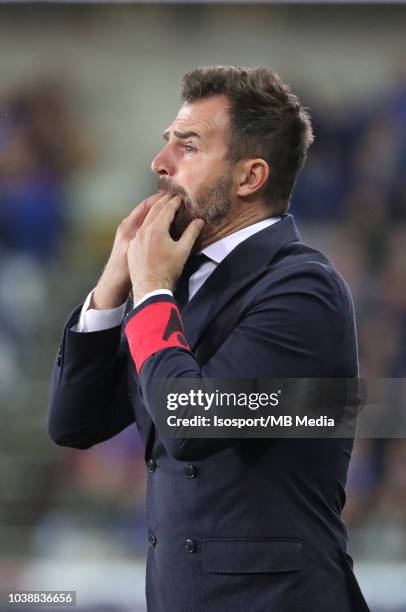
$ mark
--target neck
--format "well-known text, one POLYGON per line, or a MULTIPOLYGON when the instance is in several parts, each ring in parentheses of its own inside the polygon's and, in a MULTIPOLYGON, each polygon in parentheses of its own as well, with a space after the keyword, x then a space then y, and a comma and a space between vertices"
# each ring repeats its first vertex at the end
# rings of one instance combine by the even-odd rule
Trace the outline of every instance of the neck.
POLYGON ((262 207, 250 207, 237 214, 234 210, 232 215, 226 215, 228 216, 217 224, 204 226, 202 231, 195 243, 193 250, 195 252, 199 251, 223 238, 244 228, 271 217, 269 209, 262 207))

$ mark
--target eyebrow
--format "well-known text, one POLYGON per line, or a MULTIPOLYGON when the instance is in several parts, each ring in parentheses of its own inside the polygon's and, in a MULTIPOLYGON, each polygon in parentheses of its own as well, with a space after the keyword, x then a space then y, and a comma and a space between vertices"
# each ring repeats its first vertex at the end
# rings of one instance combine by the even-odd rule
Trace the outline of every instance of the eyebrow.
MULTIPOLYGON (((198 139, 203 140, 202 139, 201 135, 196 132, 192 130, 184 132, 181 132, 174 130, 173 134, 178 138, 182 139, 186 139, 194 137, 198 139)), ((169 141, 170 130, 168 128, 163 134, 163 138, 168 141, 169 141)))

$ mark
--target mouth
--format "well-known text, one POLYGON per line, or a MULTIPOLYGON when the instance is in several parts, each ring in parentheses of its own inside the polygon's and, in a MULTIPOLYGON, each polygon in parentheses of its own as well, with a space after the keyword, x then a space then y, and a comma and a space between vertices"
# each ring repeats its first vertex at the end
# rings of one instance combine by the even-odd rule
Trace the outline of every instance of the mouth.
POLYGON ((173 197, 174 196, 179 196, 183 203, 184 194, 175 189, 164 189, 162 190, 163 194, 167 194, 173 197))
POLYGON ((169 181, 167 181, 165 177, 161 177, 158 182, 158 189, 160 193, 167 194, 174 196, 177 195, 184 201, 186 194, 182 188, 171 185, 169 181))

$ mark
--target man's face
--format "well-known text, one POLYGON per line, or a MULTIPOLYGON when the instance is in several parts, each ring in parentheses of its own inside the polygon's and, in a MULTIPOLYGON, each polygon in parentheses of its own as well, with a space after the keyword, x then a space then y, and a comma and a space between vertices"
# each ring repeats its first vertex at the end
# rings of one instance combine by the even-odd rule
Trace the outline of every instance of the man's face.
POLYGON ((232 191, 233 181, 232 168, 226 159, 227 153, 227 138, 229 127, 229 102, 225 96, 217 96, 183 105, 174 121, 164 133, 165 145, 152 162, 151 168, 158 176, 158 186, 159 190, 180 195, 182 199, 182 204, 176 215, 171 227, 171 234, 174 239, 178 239, 193 218, 203 218, 207 224, 216 225, 228 215, 232 201, 232 191))

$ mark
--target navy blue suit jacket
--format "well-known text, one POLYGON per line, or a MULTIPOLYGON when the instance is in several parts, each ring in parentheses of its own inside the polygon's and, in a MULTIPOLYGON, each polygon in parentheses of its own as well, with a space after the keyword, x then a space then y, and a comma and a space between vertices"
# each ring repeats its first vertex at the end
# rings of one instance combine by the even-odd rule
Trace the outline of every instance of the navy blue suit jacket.
POLYGON ((79 333, 69 330, 79 317, 80 305, 67 320, 52 378, 49 411, 49 435, 56 444, 84 449, 112 437, 135 420, 144 443, 148 483, 146 510, 149 543, 147 563, 146 594, 149 612, 362 612, 369 611, 352 570, 352 558, 348 555, 346 530, 340 514, 346 499, 344 492, 353 439, 253 439, 230 440, 169 438, 160 434, 152 398, 156 378, 200 377, 217 378, 349 378, 358 376, 356 337, 352 299, 346 283, 325 256, 302 243, 291 215, 284 215, 280 221, 240 243, 220 264, 181 312, 189 348, 174 347, 152 354, 137 376, 122 326, 99 332, 79 333))

